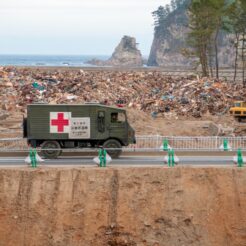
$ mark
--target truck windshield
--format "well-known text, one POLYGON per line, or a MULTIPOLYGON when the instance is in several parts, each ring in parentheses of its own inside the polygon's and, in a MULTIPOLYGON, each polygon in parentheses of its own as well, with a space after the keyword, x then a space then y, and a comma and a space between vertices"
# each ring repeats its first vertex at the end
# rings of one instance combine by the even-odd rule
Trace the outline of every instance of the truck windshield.
POLYGON ((235 107, 240 107, 241 105, 241 103, 235 103, 235 107))
POLYGON ((111 113, 111 123, 123 123, 127 120, 126 119, 125 113, 119 112, 115 112, 111 113))

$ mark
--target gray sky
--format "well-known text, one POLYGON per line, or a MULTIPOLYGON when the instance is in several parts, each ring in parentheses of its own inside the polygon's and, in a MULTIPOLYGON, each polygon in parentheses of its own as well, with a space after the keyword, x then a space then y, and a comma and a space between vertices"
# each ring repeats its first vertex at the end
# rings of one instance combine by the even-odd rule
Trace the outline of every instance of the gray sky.
POLYGON ((143 55, 148 55, 153 38, 153 19, 151 15, 152 11, 156 10, 158 6, 167 4, 171 0, 72 0, 0 0, 0 54, 102 54, 111 54, 123 35, 128 35, 136 37, 140 49, 143 55))

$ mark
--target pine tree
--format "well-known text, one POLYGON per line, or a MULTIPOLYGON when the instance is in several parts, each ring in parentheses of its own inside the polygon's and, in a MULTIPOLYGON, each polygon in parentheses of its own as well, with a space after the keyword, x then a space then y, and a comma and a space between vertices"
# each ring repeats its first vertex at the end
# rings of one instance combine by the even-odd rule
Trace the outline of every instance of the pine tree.
POLYGON ((164 32, 166 27, 166 19, 168 15, 168 13, 164 7, 163 6, 159 6, 159 7, 156 11, 152 12, 152 14, 154 18, 155 33, 157 36, 161 36, 164 32))
POLYGON ((228 4, 226 0, 192 0, 189 10, 189 24, 191 30, 189 34, 188 42, 195 51, 200 61, 202 67, 202 71, 204 76, 209 76, 208 65, 210 69, 210 73, 213 77, 213 64, 215 60, 216 73, 216 77, 219 78, 219 70, 218 47, 218 39, 220 31, 226 27, 226 18, 228 11, 228 4))
POLYGON ((246 86, 245 69, 246 71, 246 2, 245 0, 241 0, 240 2, 241 12, 240 18, 241 22, 240 23, 241 37, 241 51, 242 67, 243 71, 242 76, 243 85, 246 86))
MULTIPOLYGON (((176 13, 174 12, 180 9, 186 9, 190 2, 190 0, 172 0, 170 5, 161 6, 160 5, 156 11, 152 12, 152 15, 154 18, 155 35, 158 37, 161 37, 165 35, 168 31, 167 27, 170 25, 170 17, 176 13)), ((182 21, 184 20, 179 20, 182 21)))
POLYGON ((225 25, 225 20, 227 13, 227 8, 228 8, 225 0, 211 0, 213 1, 209 1, 210 7, 211 5, 211 16, 210 23, 211 27, 213 30, 213 43, 215 55, 216 74, 216 78, 219 78, 219 68, 218 49, 218 42, 219 32, 224 29, 225 25))
POLYGON ((235 41, 234 39, 235 47, 235 55, 234 76, 234 80, 235 82, 237 76, 238 60, 241 59, 242 63, 242 67, 243 71, 242 76, 242 80, 245 86, 245 63, 246 37, 246 2, 242 0, 237 0, 235 1, 234 1, 229 10, 228 14, 229 22, 229 26, 230 32, 234 34, 235 36, 235 41))
POLYGON ((210 41, 212 37, 213 33, 213 28, 211 25, 211 6, 209 5, 207 0, 193 0, 189 8, 189 26, 191 31, 188 35, 188 42, 193 49, 194 49, 195 53, 199 59, 200 63, 202 67, 202 72, 203 76, 207 76, 209 75, 208 68, 208 57, 210 45, 210 41))

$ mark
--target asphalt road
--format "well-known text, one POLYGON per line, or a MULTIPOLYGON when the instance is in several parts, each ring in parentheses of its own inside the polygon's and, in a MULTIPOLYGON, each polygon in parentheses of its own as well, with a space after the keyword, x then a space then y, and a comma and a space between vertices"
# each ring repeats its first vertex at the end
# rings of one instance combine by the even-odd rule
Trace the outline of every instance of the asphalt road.
MULTIPOLYGON (((179 160, 179 165, 211 165, 228 166, 233 165, 233 156, 179 156, 180 162, 179 160)), ((134 165, 164 165, 164 157, 158 156, 159 157, 153 156, 148 157, 146 156, 124 156, 117 159, 113 159, 110 165, 127 165, 125 166, 134 165)), ((73 165, 77 166, 82 165, 97 165, 93 161, 93 157, 86 156, 82 157, 78 157, 74 156, 75 157, 63 157, 56 159, 51 160, 47 159, 41 164, 44 165, 58 166, 61 165, 73 165)), ((0 166, 23 166, 27 165, 24 157, 0 157, 0 166)))

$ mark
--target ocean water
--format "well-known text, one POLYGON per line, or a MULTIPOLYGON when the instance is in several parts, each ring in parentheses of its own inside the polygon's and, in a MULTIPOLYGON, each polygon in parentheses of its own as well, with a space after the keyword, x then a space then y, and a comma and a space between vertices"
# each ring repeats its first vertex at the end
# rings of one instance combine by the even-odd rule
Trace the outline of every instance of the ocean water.
POLYGON ((94 66, 86 63, 86 62, 92 59, 108 60, 107 59, 111 56, 95 55, 0 55, 0 66, 12 66, 10 65, 17 66, 59 66, 64 67, 69 66, 73 67, 94 66))

